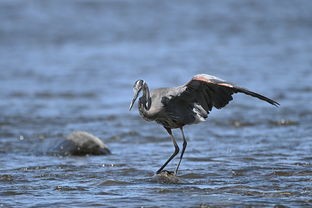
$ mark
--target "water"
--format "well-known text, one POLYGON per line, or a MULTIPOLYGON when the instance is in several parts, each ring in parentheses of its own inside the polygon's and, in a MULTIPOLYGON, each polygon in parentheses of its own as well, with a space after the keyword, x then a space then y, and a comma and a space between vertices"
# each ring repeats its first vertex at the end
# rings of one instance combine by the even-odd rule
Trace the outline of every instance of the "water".
MULTIPOLYGON (((118 0, 39 1, 1 0, 0 5, 0 147, 0 207, 120 207, 124 206, 137 207, 246 207, 271 207, 275 206, 306 207, 312 206, 312 129, 311 103, 312 97, 312 40, 312 2, 307 0, 259 1, 230 0, 224 1, 137 1, 118 0), (180 85, 186 82, 196 73, 209 73, 269 96, 282 104, 279 109, 243 95, 235 95, 234 101, 224 109, 212 111, 207 122, 184 128, 189 144, 180 168, 180 178, 185 182, 177 184, 163 184, 152 181, 152 175, 172 153, 173 148, 168 136, 161 126, 143 121, 136 110, 129 112, 128 107, 132 98, 132 85, 137 78, 145 79, 151 88, 180 85), (113 154, 108 156, 60 156, 48 154, 50 141, 63 138, 74 130, 84 130, 101 138, 109 147, 113 154)), ((178 161, 174 160, 166 169, 173 170, 178 161)), ((180 131, 175 131, 178 141, 181 146, 180 131)))

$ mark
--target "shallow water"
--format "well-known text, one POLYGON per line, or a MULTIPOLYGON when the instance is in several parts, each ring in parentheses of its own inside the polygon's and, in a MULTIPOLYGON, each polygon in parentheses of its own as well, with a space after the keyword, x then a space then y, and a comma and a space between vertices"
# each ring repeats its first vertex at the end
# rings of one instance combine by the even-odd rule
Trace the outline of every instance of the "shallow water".
MULTIPOLYGON (((312 92, 312 40, 312 1, 246 1, 242 0, 212 1, 109 1, 85 0, 71 1, 37 1, 3 0, 0 4, 0 186, 0 207, 22 206, 37 207, 104 207, 140 206, 151 207, 241 207, 248 206, 257 207, 281 205, 293 207, 312 207, 312 112, 311 108, 312 92), (164 184, 153 181, 152 176, 173 151, 169 137, 161 126, 143 121, 136 110, 129 112, 128 107, 132 98, 132 84, 137 78, 145 79, 151 88, 180 85, 186 82, 196 73, 212 74, 268 96, 282 104, 278 109, 243 95, 235 95, 234 101, 224 109, 212 111, 207 122, 184 128, 189 143, 178 175, 184 183, 164 184), (99 136, 109 147, 113 154, 106 156, 60 156, 47 154, 50 144, 75 130, 83 130, 99 136)), ((173 170, 178 161, 174 160, 166 169, 173 170)), ((174 132, 181 146, 180 131, 174 131, 174 132)))

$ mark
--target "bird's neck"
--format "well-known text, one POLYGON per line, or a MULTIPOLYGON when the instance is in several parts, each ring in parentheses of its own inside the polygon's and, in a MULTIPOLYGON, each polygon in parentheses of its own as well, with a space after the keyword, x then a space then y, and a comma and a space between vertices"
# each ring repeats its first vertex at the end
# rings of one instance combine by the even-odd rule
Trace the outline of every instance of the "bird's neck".
POLYGON ((151 101, 150 92, 147 84, 145 83, 144 82, 143 91, 142 102, 144 110, 148 111, 150 109, 151 105, 151 101))

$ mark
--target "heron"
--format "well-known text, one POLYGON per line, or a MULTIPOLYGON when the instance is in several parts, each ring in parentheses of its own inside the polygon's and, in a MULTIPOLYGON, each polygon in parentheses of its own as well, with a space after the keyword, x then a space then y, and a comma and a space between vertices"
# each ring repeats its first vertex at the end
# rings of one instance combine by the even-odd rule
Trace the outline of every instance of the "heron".
POLYGON ((177 175, 187 144, 183 129, 184 125, 190 125, 205 121, 213 107, 219 109, 224 107, 233 99, 232 95, 235 93, 243 93, 247 95, 252 96, 267 102, 272 105, 277 107, 281 104, 273 100, 260 94, 238 86, 212 75, 203 74, 199 74, 194 76, 191 80, 182 86, 167 88, 159 88, 150 91, 146 82, 140 79, 135 82, 133 88, 134 96, 130 104, 129 111, 131 110, 141 91, 143 95, 139 98, 138 105, 138 109, 141 116, 144 120, 151 121, 155 121, 163 126, 169 134, 174 146, 174 152, 157 171, 156 174, 160 174, 171 160, 179 153, 180 149, 172 132, 172 129, 180 129, 182 134, 183 144, 182 149, 177 166, 172 174, 177 175))

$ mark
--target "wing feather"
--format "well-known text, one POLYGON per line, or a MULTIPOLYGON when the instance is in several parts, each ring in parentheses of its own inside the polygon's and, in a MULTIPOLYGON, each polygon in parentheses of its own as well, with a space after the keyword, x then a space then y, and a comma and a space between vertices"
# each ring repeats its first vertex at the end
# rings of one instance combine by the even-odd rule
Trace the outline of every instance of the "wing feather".
POLYGON ((243 93, 257 98, 267 102, 277 107, 280 104, 275 101, 257 93, 247 90, 247 89, 236 86, 217 77, 205 74, 200 74, 194 76, 191 81, 190 81, 182 87, 183 91, 173 100, 180 99, 184 100, 192 105, 192 104, 197 103, 201 105, 207 112, 211 111, 213 107, 220 109, 226 106, 233 99, 232 95, 235 93, 243 93))

